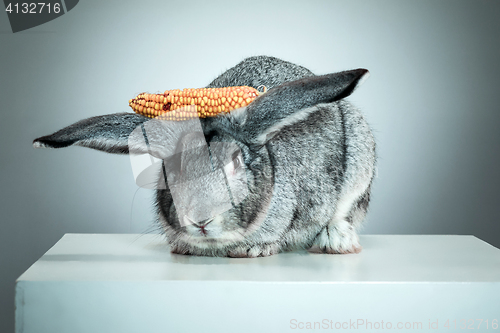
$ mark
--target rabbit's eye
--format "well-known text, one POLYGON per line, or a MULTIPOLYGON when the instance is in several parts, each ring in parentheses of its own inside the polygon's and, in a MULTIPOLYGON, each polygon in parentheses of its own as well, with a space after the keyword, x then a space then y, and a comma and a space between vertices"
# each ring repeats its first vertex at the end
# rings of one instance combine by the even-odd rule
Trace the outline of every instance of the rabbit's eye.
POLYGON ((168 159, 164 161, 165 163, 165 172, 167 173, 169 181, 177 182, 180 181, 181 175, 182 177, 181 158, 181 154, 179 153, 174 155, 168 159))
POLYGON ((243 159, 241 154, 239 150, 234 152, 233 152, 231 156, 231 162, 227 164, 224 168, 227 175, 235 175, 237 171, 237 170, 241 168, 243 164, 243 159))
POLYGON ((241 158, 241 156, 238 156, 232 160, 233 165, 233 169, 235 170, 239 168, 240 167, 242 163, 241 158))

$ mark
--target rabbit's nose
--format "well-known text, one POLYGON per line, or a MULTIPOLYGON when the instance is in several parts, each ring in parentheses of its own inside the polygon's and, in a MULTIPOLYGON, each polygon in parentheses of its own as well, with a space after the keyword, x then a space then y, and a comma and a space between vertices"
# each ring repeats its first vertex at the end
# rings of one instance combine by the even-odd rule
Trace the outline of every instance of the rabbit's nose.
POLYGON ((185 221, 187 224, 191 224, 197 227, 202 228, 203 228, 213 221, 214 217, 200 221, 196 222, 190 218, 186 215, 184 217, 185 221))
POLYGON ((200 221, 194 224, 198 227, 201 228, 202 228, 206 227, 208 224, 214 220, 213 216, 212 218, 201 221, 200 221))

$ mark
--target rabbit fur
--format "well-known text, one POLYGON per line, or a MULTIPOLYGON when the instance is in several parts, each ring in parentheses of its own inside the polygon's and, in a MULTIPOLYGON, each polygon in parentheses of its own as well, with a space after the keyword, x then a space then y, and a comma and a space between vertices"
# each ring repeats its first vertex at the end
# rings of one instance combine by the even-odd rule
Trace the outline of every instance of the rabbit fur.
POLYGON ((257 56, 247 58, 212 81, 207 87, 218 87, 247 85, 256 88, 263 85, 270 89, 245 107, 217 117, 200 119, 203 136, 184 135, 188 122, 178 122, 171 128, 141 115, 130 113, 120 113, 94 117, 80 121, 52 134, 34 140, 34 147, 58 148, 77 145, 117 154, 138 153, 149 153, 163 160, 163 174, 158 177, 160 183, 175 176, 169 170, 178 169, 194 178, 204 177, 202 182, 195 185, 175 187, 176 194, 185 200, 184 215, 178 213, 181 207, 175 205, 171 185, 156 189, 156 209, 159 223, 167 238, 173 253, 210 256, 248 257, 269 256, 280 252, 301 249, 330 254, 358 253, 361 249, 357 232, 367 212, 376 162, 375 143, 371 130, 360 111, 345 100, 368 75, 368 70, 360 69, 319 76, 305 68, 273 57, 257 56), (197 141, 209 143, 211 155, 217 147, 216 143, 228 143, 218 148, 225 169, 228 188, 246 191, 244 197, 236 203, 231 196, 231 206, 215 214, 210 205, 199 211, 205 199, 218 203, 224 201, 213 175, 200 166, 202 153, 197 141), (149 144, 147 148, 132 139, 132 131, 148 123, 149 144), (199 221, 189 216, 193 212, 207 217, 199 221), (179 159, 173 162, 166 157, 176 152, 179 159))

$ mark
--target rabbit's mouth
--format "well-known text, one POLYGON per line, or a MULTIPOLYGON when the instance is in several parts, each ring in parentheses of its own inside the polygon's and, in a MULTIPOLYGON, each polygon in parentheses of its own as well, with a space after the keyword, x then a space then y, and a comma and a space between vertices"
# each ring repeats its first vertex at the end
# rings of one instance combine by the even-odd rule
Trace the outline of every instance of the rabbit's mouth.
POLYGON ((197 223, 193 223, 193 224, 198 230, 202 236, 207 237, 209 232, 208 233, 207 227, 214 219, 214 217, 211 218, 197 223))
POLYGON ((217 233, 215 229, 211 224, 212 222, 216 221, 216 217, 209 218, 201 221, 195 222, 190 218, 186 215, 184 218, 190 223, 186 226, 186 230, 193 236, 198 237, 209 238, 213 237, 217 233))

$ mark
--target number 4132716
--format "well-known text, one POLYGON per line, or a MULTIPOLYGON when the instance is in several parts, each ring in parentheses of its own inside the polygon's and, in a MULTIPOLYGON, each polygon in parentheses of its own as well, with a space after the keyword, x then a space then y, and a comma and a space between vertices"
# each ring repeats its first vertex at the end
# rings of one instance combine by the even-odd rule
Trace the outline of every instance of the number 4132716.
POLYGON ((22 13, 23 14, 40 14, 45 11, 47 13, 53 13, 57 14, 61 11, 61 7, 60 3, 56 3, 52 4, 48 3, 36 3, 33 2, 29 3, 14 3, 16 4, 9 3, 6 10, 9 14, 14 12, 16 14, 22 13))
POLYGON ((466 319, 458 320, 454 320, 450 321, 449 319, 445 322, 444 327, 450 329, 457 329, 455 328, 464 329, 498 329, 499 325, 498 324, 498 320, 496 319, 490 321, 486 319, 487 320, 479 319, 472 319, 464 320, 466 319))

